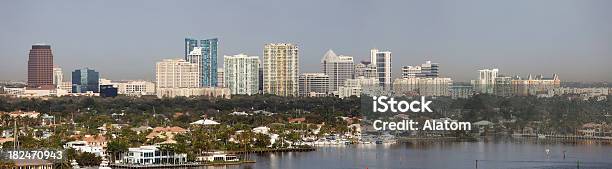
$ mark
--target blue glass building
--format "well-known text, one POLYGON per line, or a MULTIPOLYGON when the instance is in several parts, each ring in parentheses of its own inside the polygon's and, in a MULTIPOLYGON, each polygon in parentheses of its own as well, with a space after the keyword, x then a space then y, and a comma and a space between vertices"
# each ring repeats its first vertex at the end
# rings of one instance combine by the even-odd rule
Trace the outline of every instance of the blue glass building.
POLYGON ((199 40, 189 38, 185 38, 185 60, 186 60, 192 63, 198 62, 199 66, 200 74, 200 87, 217 87, 217 58, 218 38, 199 40), (201 54, 197 60, 193 58, 188 56, 194 49, 199 49, 201 54))
POLYGON ((87 91, 91 91, 95 93, 99 93, 99 73, 92 69, 86 68, 82 68, 84 69, 78 69, 73 71, 72 74, 72 93, 86 93, 87 91))
POLYGON ((100 85, 100 96, 103 97, 116 97, 118 94, 118 88, 112 85, 100 85))
POLYGON ((187 59, 187 55, 196 47, 198 47, 198 40, 189 38, 185 38, 185 44, 184 55, 185 59, 187 59))

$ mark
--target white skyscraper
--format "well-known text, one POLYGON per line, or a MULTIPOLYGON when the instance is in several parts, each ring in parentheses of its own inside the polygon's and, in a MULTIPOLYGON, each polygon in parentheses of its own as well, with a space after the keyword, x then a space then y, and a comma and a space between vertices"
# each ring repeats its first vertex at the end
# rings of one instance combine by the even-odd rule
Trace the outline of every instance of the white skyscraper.
POLYGON ((383 87, 385 90, 389 90, 391 85, 391 52, 389 51, 380 51, 377 49, 371 49, 371 64, 375 65, 376 69, 377 77, 379 81, 379 85, 383 87))
POLYGON ((259 67, 260 61, 258 56, 249 56, 242 54, 231 56, 224 56, 224 85, 229 88, 232 94, 246 94, 248 95, 257 94, 259 90, 259 67))
POLYGON ((62 84, 61 84, 63 81, 63 73, 61 68, 57 66, 54 66, 53 69, 53 83, 55 87, 55 88, 59 88, 62 84))
POLYGON ((353 79, 354 77, 355 70, 354 66, 353 57, 349 56, 337 56, 332 50, 328 50, 325 54, 321 61, 322 65, 322 72, 328 76, 329 76, 329 92, 333 92, 338 90, 338 87, 343 85, 346 79, 353 79))
POLYGON ((297 96, 298 94, 299 59, 298 46, 293 44, 281 43, 275 44, 267 44, 264 46, 263 67, 263 93, 268 94, 272 94, 282 96, 297 96))
POLYGON ((483 85, 494 85, 499 71, 498 69, 481 69, 483 70, 479 70, 479 77, 478 84, 483 85))

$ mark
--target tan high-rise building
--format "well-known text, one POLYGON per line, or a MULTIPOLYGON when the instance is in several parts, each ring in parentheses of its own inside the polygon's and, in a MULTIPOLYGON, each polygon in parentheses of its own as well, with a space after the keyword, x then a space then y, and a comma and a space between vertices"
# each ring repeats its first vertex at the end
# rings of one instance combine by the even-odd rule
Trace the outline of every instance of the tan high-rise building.
POLYGON ((282 96, 298 96, 298 87, 299 65, 299 50, 297 45, 284 43, 279 43, 275 44, 267 44, 264 46, 263 61, 263 92, 266 94, 272 94, 282 96))
POLYGON ((156 63, 156 82, 157 92, 158 96, 163 93, 159 91, 165 89, 188 88, 199 88, 199 70, 198 64, 188 62, 183 59, 165 59, 161 61, 156 63))

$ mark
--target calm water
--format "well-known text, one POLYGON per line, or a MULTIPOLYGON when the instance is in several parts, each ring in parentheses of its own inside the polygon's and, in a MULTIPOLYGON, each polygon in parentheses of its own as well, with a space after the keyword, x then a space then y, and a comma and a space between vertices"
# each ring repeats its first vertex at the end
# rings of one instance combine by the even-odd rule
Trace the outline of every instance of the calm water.
POLYGON ((451 169, 476 169, 476 160, 479 160, 478 168, 488 169, 493 168, 523 168, 536 169, 577 168, 577 161, 580 161, 580 168, 612 168, 612 144, 582 141, 578 142, 546 139, 524 138, 517 139, 506 138, 504 139, 485 139, 478 142, 432 141, 416 141, 387 145, 357 145, 330 147, 319 147, 317 151, 311 152, 298 152, 254 154, 250 157, 258 163, 238 166, 214 167, 208 167, 214 169, 309 169, 317 168, 328 169, 367 169, 421 168, 430 169, 446 168, 451 169), (563 151, 566 151, 566 159, 563 158, 563 151), (549 148, 549 155, 545 152, 549 148))

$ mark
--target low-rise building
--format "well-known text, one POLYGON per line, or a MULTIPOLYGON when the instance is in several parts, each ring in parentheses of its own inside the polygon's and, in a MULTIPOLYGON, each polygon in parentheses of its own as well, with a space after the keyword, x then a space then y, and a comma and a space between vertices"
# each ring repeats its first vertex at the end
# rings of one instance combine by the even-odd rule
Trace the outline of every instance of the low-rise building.
POLYGON ((360 76, 354 79, 347 79, 344 81, 344 85, 339 87, 337 92, 338 93, 334 94, 341 98, 347 98, 345 97, 355 96, 359 97, 365 89, 368 90, 371 88, 377 87, 378 85, 378 81, 375 77, 371 77, 360 76))
POLYGON ((181 96, 185 97, 200 96, 217 97, 224 98, 228 99, 231 98, 231 93, 229 89, 227 88, 220 88, 209 87, 205 88, 158 88, 157 91, 157 96, 160 98, 167 97, 171 98, 181 96))
POLYGON ((205 161, 210 162, 235 162, 239 161, 239 159, 236 155, 232 155, 221 152, 209 152, 211 153, 206 153, 202 156, 199 157, 195 160, 203 162, 205 161))
POLYGON ((64 149, 69 149, 71 148, 79 152, 84 152, 91 153, 99 157, 103 156, 104 152, 103 147, 99 146, 94 146, 87 143, 89 142, 85 141, 72 141, 65 144, 63 145, 64 149))
POLYGON ((128 148, 128 151, 124 154, 122 162, 124 164, 144 165, 169 164, 182 164, 187 163, 187 154, 183 153, 176 153, 173 151, 165 150, 161 150, 159 145, 148 145, 146 146, 142 146, 134 148, 128 148))
POLYGON ((393 90, 398 94, 410 95, 433 96, 450 96, 451 94, 449 89, 452 84, 451 78, 441 78, 438 77, 434 78, 400 78, 396 79, 393 83, 393 90))
POLYGON ((155 95, 155 83, 147 81, 139 80, 135 81, 130 81, 117 83, 118 89, 118 94, 120 94, 130 96, 136 96, 151 95, 155 95))

